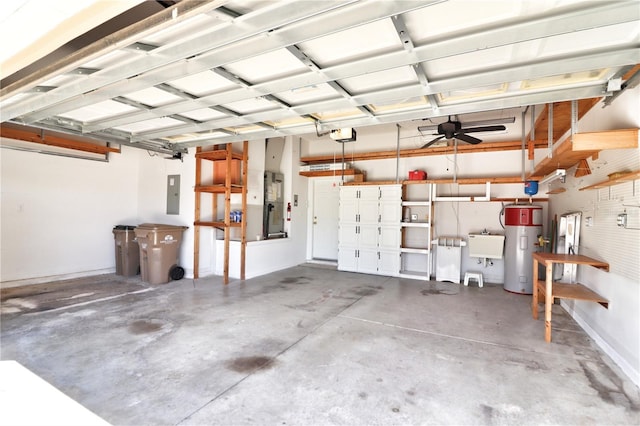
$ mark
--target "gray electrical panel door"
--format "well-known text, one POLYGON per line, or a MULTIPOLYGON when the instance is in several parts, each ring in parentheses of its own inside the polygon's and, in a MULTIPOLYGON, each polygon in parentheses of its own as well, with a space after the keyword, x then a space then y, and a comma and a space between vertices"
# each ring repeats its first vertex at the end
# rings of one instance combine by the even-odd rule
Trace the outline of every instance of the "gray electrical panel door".
POLYGON ((180 189, 180 175, 168 175, 167 180, 167 206, 166 213, 178 215, 179 213, 180 189))

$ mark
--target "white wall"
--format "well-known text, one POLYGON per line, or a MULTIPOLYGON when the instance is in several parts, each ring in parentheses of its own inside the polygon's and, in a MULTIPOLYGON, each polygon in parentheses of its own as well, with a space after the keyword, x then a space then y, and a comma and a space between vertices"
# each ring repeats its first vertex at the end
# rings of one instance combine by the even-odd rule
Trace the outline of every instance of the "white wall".
MULTIPOLYGON (((592 174, 579 178, 574 177, 575 167, 567 172, 567 180, 563 186, 567 191, 561 194, 552 196, 550 203, 550 215, 556 215, 576 211, 582 212, 579 248, 580 253, 609 263, 611 271, 605 272, 589 267, 580 267, 578 271, 578 281, 591 288, 609 300, 609 309, 605 309, 598 304, 578 301, 562 302, 564 306, 587 331, 640 387, 640 261, 640 180, 624 183, 600 190, 579 191, 579 189, 608 179, 608 174, 624 170, 638 170, 640 165, 640 149, 631 149, 602 151, 596 160, 588 159, 592 174), (630 230, 616 226, 616 216, 624 211, 628 212, 630 230), (592 217, 593 226, 586 226, 586 217, 592 217)), ((640 87, 623 93, 610 107, 603 109, 598 105, 579 122, 580 132, 640 127, 640 87)))
POLYGON ((4 287, 32 283, 50 276, 67 277, 111 272, 115 268, 113 226, 119 224, 138 224, 138 151, 124 147, 121 154, 111 154, 109 163, 62 157, 8 149, 0 149, 1 178, 0 277, 4 287))

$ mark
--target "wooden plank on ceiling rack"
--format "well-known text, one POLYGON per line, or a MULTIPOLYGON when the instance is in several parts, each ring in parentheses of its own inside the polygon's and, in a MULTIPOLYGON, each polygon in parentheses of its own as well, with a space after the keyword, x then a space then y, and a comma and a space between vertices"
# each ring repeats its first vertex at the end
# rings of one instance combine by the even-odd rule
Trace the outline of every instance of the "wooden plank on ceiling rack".
MULTIPOLYGON (((571 128, 571 101, 566 101, 562 102, 557 102, 553 103, 553 125, 554 123, 553 135, 554 143, 557 143, 571 128)), ((545 105, 534 124, 536 139, 548 143, 547 139, 548 133, 548 105, 545 105)), ((587 98, 578 100, 578 120, 580 119, 599 102, 602 98, 587 98)), ((530 137, 528 134, 527 139, 530 137)))
POLYGON ((578 133, 573 136, 573 150, 579 151, 588 150, 617 149, 639 148, 639 128, 634 129, 628 129, 612 130, 597 132, 578 133))
MULTIPOLYGON (((458 154, 474 153, 479 152, 488 152, 517 150, 521 150, 521 141, 509 141, 505 142, 486 142, 476 145, 458 145, 458 154)), ((425 148, 400 150, 399 156, 403 158, 436 155, 443 155, 452 154, 455 148, 453 146, 433 147, 425 148)), ((391 151, 386 151, 355 153, 349 156, 348 161, 360 161, 386 159, 394 159, 399 155, 395 149, 391 151)), ((300 161, 307 164, 318 164, 333 163, 336 157, 332 154, 330 155, 323 155, 302 157, 300 161)), ((541 148, 546 147, 546 141, 532 141, 536 148, 541 148)))
POLYGON ((534 171, 529 175, 528 179, 535 178, 541 178, 557 169, 569 169, 582 160, 595 156, 602 150, 607 149, 618 149, 637 148, 639 143, 639 129, 634 129, 612 130, 608 131, 574 134, 573 138, 567 138, 557 146, 551 158, 547 157, 535 166, 534 171))

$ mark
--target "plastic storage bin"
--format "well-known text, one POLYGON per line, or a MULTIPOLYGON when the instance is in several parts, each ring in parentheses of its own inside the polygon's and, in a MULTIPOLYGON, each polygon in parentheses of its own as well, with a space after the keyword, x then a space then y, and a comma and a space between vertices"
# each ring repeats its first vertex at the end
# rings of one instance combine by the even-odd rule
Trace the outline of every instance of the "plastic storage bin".
POLYGON ((114 235, 115 245, 115 253, 116 275, 127 276, 134 276, 140 273, 140 265, 139 248, 134 232, 135 226, 125 225, 116 225, 112 231, 114 235))
POLYGON ((139 244, 140 262, 142 281, 152 284, 161 284, 169 282, 172 276, 181 276, 184 274, 176 274, 174 270, 178 269, 183 270, 178 265, 178 256, 183 232, 189 227, 150 223, 145 223, 136 227, 134 231, 139 244))

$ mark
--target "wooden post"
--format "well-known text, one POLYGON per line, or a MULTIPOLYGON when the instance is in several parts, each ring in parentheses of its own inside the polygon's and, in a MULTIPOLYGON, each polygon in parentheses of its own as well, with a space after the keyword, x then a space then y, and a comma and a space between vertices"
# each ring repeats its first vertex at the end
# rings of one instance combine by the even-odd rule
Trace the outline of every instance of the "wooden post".
POLYGON ((241 234, 241 265, 240 276, 241 280, 245 280, 246 252, 246 234, 247 212, 247 192, 248 158, 248 141, 243 141, 243 148, 242 171, 242 178, 241 182, 242 186, 242 211, 241 234))
POLYGON ((552 291, 553 269, 553 263, 548 261, 544 263, 546 263, 546 271, 545 294, 545 340, 547 343, 551 342, 551 328, 552 310, 553 300, 552 291))
MULTIPOLYGON (((194 252, 193 269, 194 279, 199 279, 199 259, 200 237, 200 226, 196 224, 200 221, 201 217, 200 202, 201 204, 201 193, 196 190, 195 195, 194 227, 194 252)), ((202 160, 196 156, 196 162, 195 183, 196 187, 201 185, 201 174, 202 160)), ((202 151, 201 147, 197 147, 196 153, 200 153, 202 151)))
POLYGON ((226 143, 226 157, 225 194, 225 214, 224 221, 225 225, 224 234, 224 264, 223 281, 225 285, 229 283, 229 261, 230 239, 230 234, 231 230, 230 226, 231 198, 231 181, 232 147, 232 143, 226 143))

